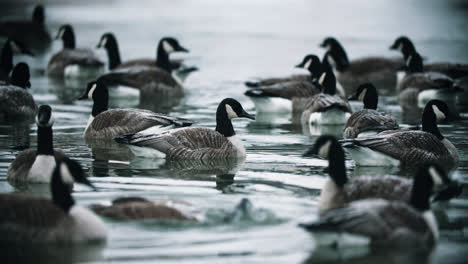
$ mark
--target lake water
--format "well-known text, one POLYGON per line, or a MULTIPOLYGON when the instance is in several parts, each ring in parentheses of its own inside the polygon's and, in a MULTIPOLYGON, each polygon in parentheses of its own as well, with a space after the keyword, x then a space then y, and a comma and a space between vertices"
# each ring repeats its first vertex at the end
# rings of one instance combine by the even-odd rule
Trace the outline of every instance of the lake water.
MULTIPOLYGON (((340 134, 343 128, 321 129, 311 132, 291 123, 289 115, 257 116, 257 122, 242 119, 233 121, 236 132, 246 146, 248 158, 238 164, 213 164, 207 167, 196 163, 167 162, 163 160, 132 158, 127 149, 116 144, 87 146, 82 136, 92 105, 91 101, 74 101, 84 90, 86 85, 73 86, 46 78, 44 71, 50 56, 61 48, 61 42, 56 41, 47 53, 33 58, 18 56, 14 62, 27 61, 32 69, 32 93, 37 103, 51 105, 56 118, 54 129, 54 146, 80 162, 100 191, 76 190, 74 196, 78 203, 85 206, 95 203, 106 204, 119 196, 140 196, 157 200, 169 199, 199 220, 195 223, 148 221, 124 222, 105 220, 111 230, 107 245, 100 246, 58 247, 5 247, 0 250, 2 258, 12 263, 31 261, 38 263, 93 262, 134 263, 294 263, 340 262, 357 263, 466 263, 468 240, 468 194, 465 189, 461 196, 445 205, 446 221, 441 224, 441 239, 430 255, 416 252, 369 251, 359 248, 345 249, 317 248, 315 236, 297 227, 299 222, 316 217, 318 196, 326 178, 327 161, 301 156, 322 132, 340 134), (241 208, 235 208, 244 197, 251 202, 241 208)), ((327 36, 334 36, 341 41, 351 59, 368 55, 401 56, 389 49, 395 38, 403 34, 410 36, 426 61, 448 61, 468 63, 468 6, 465 1, 377 1, 367 0, 345 1, 272 1, 263 0, 217 1, 213 0, 193 1, 75 1, 65 2, 48 0, 46 4, 46 22, 53 37, 61 24, 69 23, 74 26, 78 47, 95 47, 102 33, 112 30, 118 38, 122 60, 143 57, 154 57, 158 40, 164 36, 175 36, 191 53, 178 56, 186 58, 186 63, 200 67, 185 82, 186 95, 176 107, 162 110, 173 115, 193 119, 197 126, 214 128, 216 106, 224 97, 233 97, 240 101, 249 113, 256 113, 253 103, 243 95, 245 80, 254 77, 282 76, 303 71, 292 68, 308 53, 323 55, 319 43, 327 36)), ((4 193, 16 190, 6 180, 6 173, 20 146, 36 147, 36 125, 16 126, 1 125, 0 130, 0 192, 4 193)), ((461 159, 460 166, 453 176, 466 186, 468 179, 468 114, 462 114, 463 120, 441 126, 441 132, 457 146, 461 159)), ((419 123, 420 116, 402 113, 395 96, 381 98, 379 107, 396 115, 404 127, 419 123)), ((2 16, 29 16, 32 10, 31 1, 21 1, 10 4, 2 3, 2 16)), ((350 174, 406 174, 398 169, 355 168, 353 161, 346 161, 350 174)), ((112 100, 111 107, 138 107, 138 100, 112 100)), ((48 187, 36 186, 27 190, 43 194, 48 187)), ((105 59, 105 52, 99 49, 97 53, 105 59)), ((361 104, 353 104, 354 109, 359 109, 361 104)))

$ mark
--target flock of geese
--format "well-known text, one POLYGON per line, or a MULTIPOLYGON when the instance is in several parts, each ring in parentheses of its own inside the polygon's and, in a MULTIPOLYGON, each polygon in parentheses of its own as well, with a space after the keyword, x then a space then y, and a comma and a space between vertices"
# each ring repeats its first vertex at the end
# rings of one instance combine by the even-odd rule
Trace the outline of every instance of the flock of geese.
MULTIPOLYGON (((448 200, 460 194, 461 186, 449 178, 449 173, 458 167, 459 158, 457 148, 439 132, 438 122, 457 116, 449 106, 463 102, 463 90, 458 81, 468 76, 468 65, 449 63, 438 63, 423 65, 423 59, 407 36, 397 38, 390 48, 402 52, 403 58, 368 57, 350 61, 343 47, 335 38, 328 37, 320 45, 327 50, 322 59, 315 55, 308 55, 295 67, 307 70, 307 74, 247 81, 245 95, 253 101, 257 112, 289 112, 299 116, 302 124, 323 126, 341 124, 345 126, 342 141, 331 135, 321 135, 305 156, 315 156, 329 160, 328 179, 321 192, 318 206, 320 211, 319 220, 299 225, 315 232, 345 232, 369 237, 372 245, 413 246, 431 249, 438 239, 438 227, 431 209, 431 203, 438 200, 448 200), (400 104, 422 105, 421 130, 403 130, 391 114, 378 110, 378 94, 397 94, 400 104), (350 153, 357 166, 399 166, 416 168, 413 180, 397 176, 363 176, 347 177, 345 162, 345 150, 350 153), (348 100, 363 101, 364 109, 353 112, 348 100)), ((50 184, 52 200, 22 193, 0 194, 0 240, 14 242, 85 242, 106 239, 108 231, 98 214, 119 219, 159 218, 185 220, 195 220, 173 208, 138 197, 125 197, 115 200, 111 206, 95 206, 90 209, 77 206, 70 193, 74 183, 82 183, 94 188, 77 162, 53 147, 53 109, 47 105, 37 106, 27 90, 31 85, 28 64, 20 63, 13 67, 13 53, 31 54, 50 43, 51 39, 47 31, 43 6, 36 6, 31 21, 6 21, 0 24, 0 34, 8 38, 3 47, 1 55, 0 121, 12 123, 22 120, 35 120, 37 127, 37 149, 28 149, 19 153, 8 169, 7 178, 11 184, 32 183, 50 184)), ((125 144, 138 156, 155 158, 204 160, 244 158, 247 152, 233 130, 232 118, 256 119, 254 115, 247 113, 239 102, 232 98, 223 98, 216 111, 216 129, 194 127, 191 120, 140 109, 108 109, 109 93, 116 92, 115 86, 123 86, 138 90, 141 98, 146 97, 167 100, 185 95, 181 77, 199 69, 169 58, 172 52, 188 52, 176 39, 168 37, 160 39, 156 58, 122 61, 116 37, 111 33, 103 34, 96 47, 106 49, 108 57, 107 66, 89 49, 77 48, 72 25, 64 25, 59 28, 56 39, 63 40, 63 49, 51 57, 45 72, 50 78, 92 78, 79 100, 93 100, 92 111, 83 134, 86 140, 107 140, 125 144)))

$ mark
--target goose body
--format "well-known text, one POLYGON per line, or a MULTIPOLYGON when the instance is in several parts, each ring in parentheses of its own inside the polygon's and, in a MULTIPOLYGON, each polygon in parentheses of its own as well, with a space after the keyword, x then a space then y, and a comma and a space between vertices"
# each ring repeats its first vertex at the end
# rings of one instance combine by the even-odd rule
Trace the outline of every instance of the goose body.
POLYGON ((94 103, 91 114, 84 132, 84 136, 86 140, 95 139, 112 139, 115 137, 138 132, 152 133, 156 133, 177 127, 188 126, 193 123, 189 120, 178 118, 152 112, 147 110, 135 109, 112 109, 108 110, 108 92, 107 88, 100 80, 89 83, 85 93, 78 99, 92 99, 94 103))
POLYGON ((54 120, 50 106, 46 105, 43 105, 39 108, 36 120, 38 127, 38 139, 37 150, 33 149, 28 149, 20 152, 13 162, 9 166, 7 174, 7 180, 13 184, 36 183, 49 183, 51 179, 54 168, 55 169, 57 162, 63 160, 66 156, 62 152, 54 150, 53 146, 52 127, 54 120))
POLYGON ((99 60, 91 49, 76 48, 75 43, 75 37, 73 29, 70 25, 64 25, 60 27, 57 37, 57 39, 62 39, 63 43, 63 49, 51 57, 47 67, 47 75, 56 78, 93 78, 99 75, 104 70, 104 63, 99 60))
POLYGON ((73 182, 82 183, 92 186, 86 178, 79 164, 69 159, 65 159, 59 163, 53 172, 51 183, 52 200, 27 194, 16 193, 12 194, 0 194, 0 209, 2 213, 0 217, 0 231, 2 234, 0 241, 12 243, 80 243, 105 240, 107 236, 107 229, 103 222, 93 213, 87 209, 75 205, 74 201, 70 194, 70 186, 73 182))
POLYGON ((140 156, 154 157, 170 159, 195 159, 200 160, 223 159, 240 158, 245 157, 246 153, 241 141, 236 136, 231 121, 232 118, 243 117, 254 119, 254 117, 245 112, 239 102, 230 98, 225 98, 219 105, 216 114, 217 125, 215 131, 207 128, 182 128, 170 130, 162 133, 156 134, 138 133, 116 138, 117 142, 128 144, 135 155, 140 156))
POLYGON ((138 197, 125 197, 113 200, 111 205, 107 206, 101 205, 95 205, 91 208, 95 213, 102 216, 120 220, 131 220, 148 219, 171 220, 194 221, 195 219, 187 216, 175 208, 162 201, 152 201, 138 197))
POLYGON ((30 78, 29 68, 27 64, 23 63, 18 63, 15 67, 12 73, 11 84, 0 85, 0 122, 12 122, 26 120, 32 120, 36 114, 37 110, 37 107, 31 94, 28 93, 26 89, 30 87, 29 77, 30 78))
POLYGON ((48 31, 45 24, 45 14, 43 6, 37 5, 33 11, 32 20, 24 20, 8 21, 0 22, 0 35, 3 36, 14 39, 22 43, 29 49, 34 51, 43 52, 49 48, 52 40, 48 31))
POLYGON ((421 165, 427 163, 433 163, 438 165, 448 171, 457 167, 459 159, 458 153, 455 147, 452 143, 442 136, 437 126, 437 119, 444 119, 449 113, 448 107, 444 102, 437 100, 431 100, 426 106, 423 112, 422 119, 422 131, 403 131, 395 130, 382 132, 374 136, 354 138, 344 140, 344 146, 351 155, 356 164, 360 166, 393 166, 412 167, 421 165))
POLYGON ((399 92, 399 101, 404 104, 410 105, 416 103, 421 107, 425 105, 429 100, 436 99, 442 100, 450 104, 455 103, 457 93, 462 90, 455 84, 453 79, 446 75, 436 72, 423 72, 422 58, 418 53, 414 53, 408 56, 406 68, 407 70, 405 75, 402 79, 398 88, 399 92))
POLYGON ((388 89, 396 86, 396 71, 404 65, 404 61, 400 59, 387 58, 381 57, 367 57, 349 61, 345 51, 341 44, 334 38, 328 37, 321 43, 321 47, 326 48, 328 52, 327 57, 328 62, 334 69, 338 82, 342 84, 347 94, 351 94, 353 89, 364 83, 372 83, 378 87, 385 88, 380 91, 381 94, 393 94, 393 89, 388 89))
POLYGON ((358 99, 364 102, 364 109, 353 113, 347 121, 344 131, 344 138, 353 138, 361 136, 366 136, 373 135, 386 130, 394 130, 399 128, 397 120, 388 113, 377 110, 378 96, 376 88, 371 83, 367 83, 359 86, 354 96, 350 97, 350 99, 358 99))

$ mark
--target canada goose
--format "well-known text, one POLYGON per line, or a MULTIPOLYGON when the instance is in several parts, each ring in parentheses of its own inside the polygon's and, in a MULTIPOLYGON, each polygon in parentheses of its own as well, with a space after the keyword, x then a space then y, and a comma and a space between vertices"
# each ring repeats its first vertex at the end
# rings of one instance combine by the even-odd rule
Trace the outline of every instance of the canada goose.
POLYGON ((0 23, 0 35, 8 37, 16 40, 24 44, 28 49, 39 52, 43 52, 49 48, 51 43, 51 38, 45 24, 45 14, 43 6, 37 5, 33 11, 32 20, 6 21, 0 23))
POLYGON ((75 37, 72 25, 66 24, 60 27, 56 39, 61 39, 63 42, 63 49, 57 53, 53 55, 48 64, 47 69, 47 75, 56 78, 90 78, 98 76, 103 70, 104 63, 99 60, 91 49, 86 49, 76 48, 75 43, 75 37))
POLYGON ((345 207, 328 210, 322 213, 317 221, 310 223, 304 223, 299 225, 309 231, 324 232, 343 232, 368 238, 371 246, 401 247, 405 248, 430 249, 436 244, 439 235, 437 223, 434 215, 430 207, 430 198, 437 180, 441 180, 436 173, 427 177, 428 170, 431 170, 426 167, 421 167, 413 181, 413 185, 411 190, 409 202, 385 200, 386 199, 368 199, 358 200, 350 203, 345 207))
MULTIPOLYGON (((424 72, 438 72, 446 75, 454 79, 460 78, 468 75, 468 64, 464 64, 444 62, 437 63, 430 63, 424 65, 424 72)), ((413 43, 408 37, 404 36, 399 36, 390 47, 391 50, 397 50, 401 52, 406 62, 410 55, 417 52, 413 43)))
POLYGON ((127 134, 141 132, 149 133, 166 130, 175 127, 191 126, 192 122, 190 120, 178 118, 152 112, 147 110, 135 109, 114 109, 108 110, 108 89, 100 80, 89 83, 85 92, 78 100, 92 99, 94 103, 91 114, 89 118, 84 132, 84 136, 86 140, 95 139, 112 139, 117 136, 121 136, 127 134))
POLYGON ((33 119, 37 111, 37 107, 33 98, 32 95, 27 92, 27 88, 31 86, 29 81, 30 77, 29 66, 25 63, 18 63, 13 70, 11 77, 11 84, 0 85, 0 121, 12 122, 27 119, 33 119))
POLYGON ((13 67, 13 52, 25 54, 32 56, 34 55, 23 45, 23 44, 10 38, 5 42, 1 52, 0 71, 0 80, 7 81, 10 79, 10 72, 12 71, 13 67))
POLYGON ((246 156, 245 149, 240 141, 235 135, 234 129, 230 119, 243 117, 255 120, 254 116, 247 113, 239 102, 231 98, 227 98, 222 100, 218 106, 216 113, 216 129, 212 130, 207 128, 196 127, 174 129, 166 132, 155 134, 142 133, 131 134, 116 138, 116 142, 128 144, 136 156, 144 156, 171 159, 195 159, 202 160, 219 159, 242 158, 246 156))
POLYGON ((300 102, 295 102, 294 99, 307 98, 319 93, 321 90, 313 81, 313 79, 319 78, 323 70, 320 60, 316 55, 306 55, 302 62, 295 67, 300 68, 304 68, 310 72, 308 80, 298 81, 280 82, 270 86, 264 86, 247 90, 244 94, 250 98, 254 102, 257 112, 282 112, 301 111, 301 107, 294 105, 300 102))
POLYGON ((309 125, 313 124, 320 125, 332 125, 345 124, 350 116, 351 116, 352 110, 347 100, 336 94, 336 80, 332 70, 329 68, 322 73, 318 83, 322 87, 322 92, 313 96, 308 98, 301 116, 301 123, 309 125))
POLYGON ((366 57, 350 61, 348 59, 345 51, 341 44, 334 38, 328 36, 320 45, 321 47, 325 48, 330 52, 326 55, 330 65, 334 68, 337 79, 342 84, 346 91, 347 95, 353 92, 345 89, 352 89, 354 87, 358 87, 360 84, 370 82, 377 86, 375 87, 384 88, 378 93, 385 94, 393 94, 394 92, 393 88, 396 84, 396 74, 397 70, 404 66, 404 61, 400 59, 392 59, 381 57, 366 57))
POLYGON ((7 174, 7 180, 13 184, 19 184, 28 182, 37 183, 49 183, 51 179, 52 174, 57 162, 62 160, 66 157, 65 154, 60 151, 54 150, 53 145, 53 135, 52 126, 55 120, 52 114, 52 108, 48 105, 40 105, 36 119, 37 129, 37 149, 28 149, 19 153, 13 162, 9 166, 7 174))
POLYGON ((422 131, 411 130, 407 131, 394 130, 382 132, 374 136, 356 138, 343 140, 343 145, 350 154, 358 166, 389 166, 416 167, 426 163, 433 163, 439 165, 447 171, 454 169, 458 166, 459 157, 458 152, 454 145, 447 139, 442 136, 437 126, 437 120, 442 120, 449 116, 450 113, 447 104, 439 100, 431 100, 426 105, 423 111, 422 118, 422 131))
POLYGON ((357 99, 364 102, 364 109, 353 113, 347 121, 344 131, 344 138, 354 138, 360 136, 364 136, 373 135, 385 130, 391 130, 398 129, 399 127, 397 120, 388 113, 376 110, 378 103, 378 96, 376 88, 370 83, 366 83, 359 86, 355 94, 347 100, 355 100, 357 99))
MULTIPOLYGON (((412 183, 410 179, 391 175, 379 176, 374 176, 364 175, 348 178, 346 172, 344 151, 338 141, 334 136, 325 135, 319 137, 312 148, 303 155, 310 156, 316 155, 329 161, 328 170, 329 176, 322 190, 318 206, 321 211, 342 207, 353 201, 371 198, 381 198, 387 200, 395 200, 409 202, 412 183)), ((438 166, 434 164, 426 167, 426 170, 419 170, 420 175, 415 177, 436 177, 434 189, 435 196, 434 200, 448 200, 460 194, 461 192, 461 185, 454 181, 451 181, 445 172, 438 166)))
POLYGON ((188 68, 183 66, 182 62, 179 60, 169 60, 169 54, 175 52, 189 52, 186 48, 182 47, 176 39, 171 37, 165 37, 160 40, 157 49, 157 54, 156 59, 136 59, 127 61, 122 63, 117 40, 113 33, 108 32, 103 34, 96 48, 105 48, 108 56, 109 71, 118 68, 123 68, 135 66, 143 66, 158 67, 165 70, 170 73, 174 70, 193 71, 198 69, 195 67, 188 68))
POLYGON ((124 197, 122 198, 118 198, 112 201, 112 205, 108 206, 100 205, 93 205, 91 208, 95 213, 102 216, 120 220, 152 219, 169 220, 174 220, 195 221, 195 218, 189 217, 184 214, 175 208, 168 205, 163 201, 155 202, 139 197, 124 197))
POLYGON ((423 107, 430 99, 439 99, 451 104, 451 102, 455 102, 457 93, 463 90, 455 84, 455 82, 449 76, 435 72, 423 72, 423 64, 421 56, 416 52, 409 55, 406 64, 406 74, 403 78, 398 88, 399 94, 398 98, 400 102, 405 105, 414 105, 416 102, 418 106, 423 107))
POLYGON ((94 188, 85 175, 80 165, 75 161, 66 158, 58 163, 52 174, 50 186, 52 196, 52 200, 21 193, 5 194, 0 194, 0 206, 2 213, 0 220, 1 241, 8 242, 37 243, 80 243, 105 240, 107 236, 107 229, 104 223, 93 213, 87 209, 76 205, 74 200, 70 193, 70 187, 74 182, 85 184, 94 188))

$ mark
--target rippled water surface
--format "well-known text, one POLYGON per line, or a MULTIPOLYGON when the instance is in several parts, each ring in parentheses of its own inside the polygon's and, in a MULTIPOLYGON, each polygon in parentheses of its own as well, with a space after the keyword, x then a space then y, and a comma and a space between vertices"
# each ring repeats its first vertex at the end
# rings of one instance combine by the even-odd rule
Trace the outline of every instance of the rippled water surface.
MULTIPOLYGON (((316 248, 314 236, 297 227, 298 222, 316 217, 318 196, 327 175, 323 170, 327 161, 301 157, 320 132, 341 135, 342 128, 318 128, 311 132, 292 124, 289 115, 257 116, 257 121, 235 120, 233 126, 247 148, 247 159, 236 164, 205 164, 173 162, 132 157, 126 148, 117 144, 86 144, 82 136, 91 108, 91 102, 74 100, 85 90, 84 84, 72 85, 48 79, 43 73, 50 56, 61 48, 61 42, 54 42, 50 50, 43 55, 34 57, 16 57, 15 61, 27 61, 32 68, 31 91, 37 103, 52 105, 56 119, 54 127, 54 146, 80 162, 100 191, 77 190, 73 195, 79 204, 86 206, 94 203, 107 204, 118 196, 140 196, 157 200, 171 200, 189 214, 197 218, 198 222, 164 222, 156 221, 122 222, 105 220, 111 231, 107 244, 99 246, 59 247, 1 248, 1 254, 12 262, 31 261, 49 263, 81 262, 144 263, 184 262, 189 263, 289 263, 340 261, 363 263, 391 262, 396 263, 461 263, 466 261, 468 214, 467 192, 445 206, 446 218, 441 224, 441 237, 437 248, 429 255, 408 250, 404 252, 377 251, 368 253, 365 249, 348 249, 316 248), (248 198, 251 203, 237 207, 242 198, 248 198)), ((178 105, 169 109, 150 108, 194 120, 197 126, 214 128, 216 105, 225 97, 237 98, 249 112, 255 113, 254 105, 244 95, 243 81, 257 76, 279 76, 302 72, 293 68, 306 53, 324 54, 318 45, 326 36, 332 35, 340 39, 351 59, 367 55, 401 56, 387 49, 398 35, 405 34, 411 37, 426 61, 454 61, 468 63, 468 6, 465 1, 373 1, 369 0, 347 1, 213 1, 73 1, 66 3, 44 0, 50 32, 54 36, 60 24, 69 23, 74 26, 78 47, 95 47, 102 33, 112 30, 118 38, 122 59, 154 56, 157 42, 162 36, 175 36, 191 53, 182 55, 188 64, 196 65, 201 69, 187 78, 185 83, 186 95, 178 105)), ((36 125, 12 126, 0 125, 0 193, 16 190, 6 181, 6 170, 21 146, 36 146, 36 125)), ((468 157, 467 120, 442 125, 441 132, 456 145, 461 157, 460 166, 453 176, 465 184, 468 180, 467 161, 468 157)), ((420 117, 402 112, 394 96, 381 98, 380 107, 395 114, 405 126, 417 124, 420 117)), ((24 1, 2 7, 3 16, 29 16, 33 6, 24 1)), ((356 168, 351 160, 346 164, 351 175, 372 174, 406 174, 398 169, 356 168)), ((138 100, 112 100, 111 107, 138 107, 138 100)), ((46 193, 47 187, 28 187, 31 192, 46 193)), ((104 50, 97 53, 105 59, 104 50)), ((361 108, 360 104, 352 104, 355 109, 361 108)))

